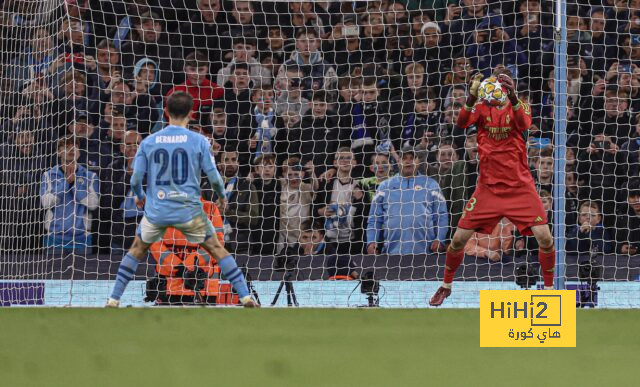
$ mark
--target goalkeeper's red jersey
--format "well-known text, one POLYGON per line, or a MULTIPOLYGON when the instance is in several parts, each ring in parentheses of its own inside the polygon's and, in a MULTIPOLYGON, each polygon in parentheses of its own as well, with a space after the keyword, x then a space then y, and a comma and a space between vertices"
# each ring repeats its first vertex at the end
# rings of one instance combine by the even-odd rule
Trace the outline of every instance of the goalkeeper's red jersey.
POLYGON ((488 105, 483 102, 476 103, 473 108, 464 107, 459 114, 457 125, 462 128, 467 128, 474 123, 478 130, 478 152, 480 161, 479 166, 480 170, 478 183, 486 186, 496 193, 507 192, 514 188, 534 183, 528 164, 527 146, 525 140, 525 132, 532 124, 530 108, 526 103, 520 101, 514 108, 509 101, 501 108, 488 105))

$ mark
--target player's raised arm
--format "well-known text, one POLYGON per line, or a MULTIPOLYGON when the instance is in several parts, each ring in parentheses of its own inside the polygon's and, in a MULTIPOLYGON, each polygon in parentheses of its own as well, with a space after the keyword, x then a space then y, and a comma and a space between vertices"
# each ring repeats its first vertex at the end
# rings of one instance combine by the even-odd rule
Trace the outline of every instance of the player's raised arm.
POLYGON ((521 101, 517 98, 517 95, 514 81, 506 74, 500 74, 499 77, 500 82, 504 85, 507 91, 507 95, 511 103, 514 114, 514 124, 516 129, 520 131, 528 130, 532 123, 530 107, 525 103, 521 101))
POLYGON ((473 110, 473 108, 478 98, 478 89, 482 81, 483 75, 479 73, 473 76, 469 84, 469 93, 465 105, 458 116, 457 125, 462 128, 466 128, 473 124, 475 124, 478 118, 478 113, 473 110))
POLYGON ((205 173, 214 191, 218 196, 219 198, 224 199, 225 195, 224 182, 215 164, 215 158, 213 152, 213 150, 207 141, 203 139, 201 147, 202 163, 201 163, 203 172, 205 173))
POLYGON ((138 201, 143 203, 146 198, 146 195, 142 187, 142 184, 148 168, 146 154, 144 150, 144 143, 140 145, 140 146, 135 156, 134 161, 133 172, 130 183, 131 183, 131 188, 135 194, 138 201))

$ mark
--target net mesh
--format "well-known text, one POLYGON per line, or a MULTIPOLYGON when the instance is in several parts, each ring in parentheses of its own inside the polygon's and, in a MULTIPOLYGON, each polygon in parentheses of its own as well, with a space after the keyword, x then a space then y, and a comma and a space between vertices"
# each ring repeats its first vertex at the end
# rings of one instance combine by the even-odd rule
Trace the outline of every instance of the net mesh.
MULTIPOLYGON (((520 99, 530 105, 533 123, 526 134, 529 167, 551 224, 554 217, 554 184, 565 188, 564 208, 556 208, 567 230, 556 249, 566 253, 565 286, 577 289, 582 306, 640 307, 638 287, 640 272, 640 178, 639 173, 640 1, 567 1, 566 32, 567 107, 566 117, 556 117, 555 71, 554 1, 455 0, 262 2, 210 0, 5 0, 1 5, 0 171, 0 304, 99 306, 106 300, 122 256, 131 245, 142 216, 130 187, 133 158, 141 141, 166 126, 165 98, 178 90, 190 93, 195 101, 190 129, 209 137, 227 190, 227 206, 216 208, 214 194, 203 178, 203 201, 219 237, 244 269, 263 304, 270 304, 283 283, 279 305, 350 306, 370 303, 393 307, 424 307, 444 276, 445 249, 478 183, 477 128, 461 128, 455 123, 467 97, 470 77, 478 71, 486 77, 501 66, 513 74, 520 99), (556 144, 557 123, 566 123, 567 144, 556 144), (559 166, 565 167, 566 181, 553 180, 559 166), (554 156, 554 146, 566 148, 566 160, 554 156)), ((156 243, 123 298, 123 303, 143 306, 145 296, 165 302, 234 304, 230 287, 208 255, 170 230, 162 242, 156 243)), ((536 238, 521 235, 505 217, 490 234, 475 234, 468 243, 449 306, 478 306, 480 289, 506 289, 540 285, 536 238)))

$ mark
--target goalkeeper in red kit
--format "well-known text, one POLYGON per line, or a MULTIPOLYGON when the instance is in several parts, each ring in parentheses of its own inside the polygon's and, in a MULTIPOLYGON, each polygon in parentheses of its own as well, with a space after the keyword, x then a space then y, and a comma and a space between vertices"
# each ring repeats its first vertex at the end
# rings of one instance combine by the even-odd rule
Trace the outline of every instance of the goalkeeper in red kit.
POLYGON ((464 257, 464 247, 474 232, 490 234, 497 223, 504 217, 508 218, 523 235, 534 235, 539 245, 538 255, 545 289, 553 289, 555 255, 553 239, 547 223, 546 212, 534 185, 534 181, 528 166, 525 132, 532 124, 529 106, 517 98, 514 82, 507 69, 502 68, 494 71, 493 75, 497 77, 509 97, 502 106, 493 106, 483 101, 478 101, 478 89, 482 80, 482 75, 478 74, 472 78, 466 103, 459 115, 457 125, 462 128, 467 128, 474 123, 478 129, 479 177, 475 191, 465 207, 446 253, 444 281, 428 303, 432 306, 439 306, 450 295, 454 276, 464 257))

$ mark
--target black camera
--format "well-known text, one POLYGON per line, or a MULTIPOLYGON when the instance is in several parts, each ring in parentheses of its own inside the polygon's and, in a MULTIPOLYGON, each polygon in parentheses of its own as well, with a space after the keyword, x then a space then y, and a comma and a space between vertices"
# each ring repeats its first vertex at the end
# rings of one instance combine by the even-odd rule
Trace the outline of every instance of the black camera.
POLYGON ((519 265, 515 268, 515 283, 524 289, 530 288, 536 284, 539 280, 539 276, 537 268, 537 264, 526 262, 519 265))
POLYGON ((611 143, 608 141, 596 141, 598 142, 594 142, 594 145, 597 149, 606 150, 610 149, 611 143))
POLYGON ((292 271, 296 269, 298 261, 298 257, 290 256, 287 255, 285 249, 285 254, 280 255, 275 257, 273 264, 273 271, 292 271))

